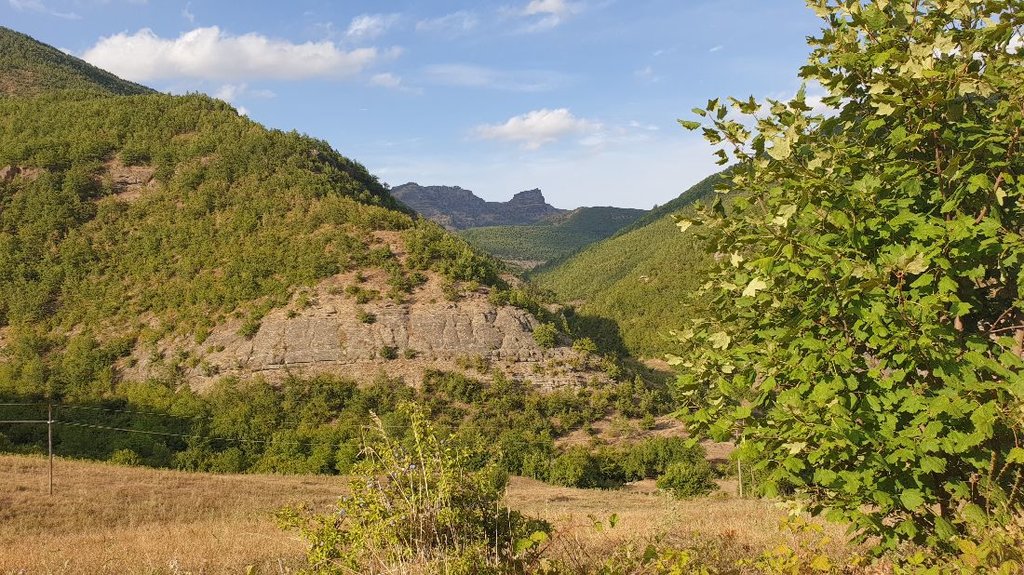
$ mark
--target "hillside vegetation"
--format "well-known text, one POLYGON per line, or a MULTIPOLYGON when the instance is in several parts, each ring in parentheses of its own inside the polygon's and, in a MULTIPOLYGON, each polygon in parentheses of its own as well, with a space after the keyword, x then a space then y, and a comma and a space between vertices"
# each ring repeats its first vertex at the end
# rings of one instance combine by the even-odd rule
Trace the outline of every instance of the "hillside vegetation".
MULTIPOLYGON (((168 96, 92 97, 52 94, 37 97, 0 99, 0 166, 9 166, 0 187, 0 321, 11 360, 0 365, 5 385, 28 393, 63 387, 39 360, 60 349, 97 350, 90 361, 108 365, 131 350, 138 337, 154 341, 165 336, 199 334, 236 316, 256 326, 270 308, 284 304, 296 288, 345 271, 383 268, 398 288, 408 290, 416 285, 415 270, 403 268, 389 248, 371 245, 368 233, 377 230, 401 231, 410 246, 411 267, 433 269, 451 279, 498 285, 498 264, 474 252, 466 243, 402 211, 383 187, 360 165, 339 155, 323 142, 297 134, 269 130, 238 115, 228 104, 202 96, 168 96)), ((75 386, 92 384, 74 376, 75 386)))
POLYGON ((575 302, 584 313, 613 319, 617 322, 625 345, 633 353, 649 357, 658 357, 674 349, 667 333, 679 327, 690 313, 682 303, 693 290, 701 284, 710 258, 693 233, 680 233, 671 215, 712 194, 719 175, 714 175, 703 180, 685 192, 677 199, 657 209, 618 235, 590 246, 562 261, 555 261, 534 271, 529 277, 541 288, 552 291, 559 300, 575 302), (662 215, 644 225, 640 224, 657 214, 662 215))
POLYGON ((498 258, 531 267, 564 257, 586 246, 611 236, 623 228, 628 226, 647 213, 645 210, 609 207, 585 207, 574 210, 567 215, 554 217, 534 225, 480 227, 464 230, 459 234, 476 247, 498 258))
POLYGON ((0 78, 0 95, 26 95, 58 90, 74 90, 93 93, 126 95, 152 93, 151 89, 119 78, 110 73, 68 55, 53 47, 41 43, 28 36, 0 26, 0 78))

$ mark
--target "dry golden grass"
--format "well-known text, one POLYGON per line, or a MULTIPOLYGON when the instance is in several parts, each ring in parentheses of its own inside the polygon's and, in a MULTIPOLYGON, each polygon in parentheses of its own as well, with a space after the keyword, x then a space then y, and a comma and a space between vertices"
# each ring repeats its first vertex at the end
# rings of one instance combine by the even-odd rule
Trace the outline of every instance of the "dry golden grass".
MULTIPOLYGON (((278 529, 273 514, 283 506, 305 504, 326 510, 345 490, 346 480, 338 477, 230 475, 196 474, 57 459, 54 496, 46 495, 46 459, 34 457, 0 456, 0 573, 118 573, 244 573, 250 565, 253 573, 290 573, 303 564, 304 544, 293 534, 278 529)), ((564 556, 587 554, 598 556, 627 541, 642 541, 662 533, 675 534, 674 540, 695 536, 725 540, 731 548, 749 554, 792 538, 777 529, 784 512, 765 501, 735 499, 722 494, 708 498, 681 502, 656 493, 650 482, 617 491, 585 490, 555 487, 523 478, 513 478, 505 500, 512 508, 549 520, 559 533, 551 552, 564 556), (619 518, 615 529, 595 527, 596 520, 606 524, 613 513, 619 518)), ((829 533, 841 541, 837 528, 829 528, 829 533)))
POLYGON ((512 478, 506 498, 508 505, 529 515, 546 519, 554 525, 558 534, 553 551, 558 555, 587 554, 599 558, 624 545, 632 543, 641 547, 663 535, 662 544, 686 546, 713 541, 718 548, 739 557, 750 557, 782 544, 795 548, 811 544, 812 540, 825 536, 835 542, 829 551, 833 558, 841 561, 859 551, 844 542, 848 540, 841 525, 820 523, 824 532, 819 535, 797 535, 780 529, 780 524, 787 516, 786 509, 766 500, 741 499, 728 494, 735 493, 735 482, 720 482, 722 490, 712 496, 687 500, 677 500, 657 491, 653 481, 638 482, 620 490, 586 490, 557 487, 526 478, 512 478), (609 528, 609 517, 615 514, 615 528, 609 528))
POLYGON ((288 477, 245 475, 211 475, 118 466, 58 459, 55 464, 53 497, 46 493, 46 459, 32 457, 0 456, 0 573, 240 573, 251 565, 257 573, 279 573, 303 563, 304 546, 296 537, 277 528, 274 513, 283 506, 304 503, 322 507, 332 504, 341 494, 345 481, 337 477, 288 477))

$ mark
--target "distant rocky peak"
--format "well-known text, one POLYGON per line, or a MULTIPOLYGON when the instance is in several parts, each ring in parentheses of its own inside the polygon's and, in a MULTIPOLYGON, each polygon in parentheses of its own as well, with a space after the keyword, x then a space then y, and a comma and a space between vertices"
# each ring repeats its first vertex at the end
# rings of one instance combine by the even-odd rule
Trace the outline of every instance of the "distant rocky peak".
POLYGON ((508 205, 528 205, 532 206, 537 205, 542 205, 546 204, 546 201, 541 190, 539 189, 533 189, 516 193, 508 203, 508 205))
POLYGON ((450 229, 464 229, 483 226, 532 224, 568 212, 548 205, 540 189, 533 189, 517 193, 507 202, 486 202, 469 190, 456 186, 424 186, 411 182, 392 188, 391 192, 394 197, 427 218, 435 221, 450 229))

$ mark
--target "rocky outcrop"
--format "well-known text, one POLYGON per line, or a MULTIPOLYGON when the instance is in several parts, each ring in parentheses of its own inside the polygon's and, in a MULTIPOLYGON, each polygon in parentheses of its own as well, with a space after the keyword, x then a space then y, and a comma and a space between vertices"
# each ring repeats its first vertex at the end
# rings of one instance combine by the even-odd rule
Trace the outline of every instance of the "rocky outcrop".
POLYGON ((540 189, 518 192, 509 202, 488 202, 480 198, 470 191, 459 187, 439 186, 421 186, 415 183, 408 183, 391 189, 391 194, 397 199, 424 216, 450 229, 463 229, 486 226, 507 225, 526 225, 535 223, 569 212, 548 205, 540 189))
POLYGON ((106 163, 106 172, 105 176, 108 180, 110 187, 118 199, 128 202, 132 202, 142 197, 145 192, 156 188, 157 183, 155 179, 155 168, 150 166, 126 166, 118 157, 106 163))
MULTIPOLYGON (((418 384, 426 370, 463 370, 467 364, 484 364, 517 380, 528 381, 544 389, 583 385, 595 379, 607 380, 603 373, 588 369, 586 358, 567 346, 544 350, 534 341, 532 333, 538 322, 529 312, 510 306, 496 306, 488 301, 487 288, 464 294, 458 302, 446 301, 440 289, 441 279, 434 277, 401 304, 385 298, 359 305, 342 288, 355 280, 346 275, 330 279, 302 297, 309 304, 302 310, 294 304, 272 311, 263 318, 257 332, 249 339, 238 334, 240 322, 230 322, 214 330, 200 346, 183 337, 162 345, 158 354, 140 348, 135 355, 135 366, 125 369, 126 378, 152 377, 167 365, 159 358, 181 356, 184 349, 196 361, 183 371, 185 379, 198 389, 227 374, 243 377, 258 374, 272 379, 294 374, 329 373, 367 382, 381 372, 406 378, 409 383, 418 384)), ((363 280, 368 289, 385 280, 383 274, 363 280)), ((487 378, 487 369, 476 375, 487 378)))

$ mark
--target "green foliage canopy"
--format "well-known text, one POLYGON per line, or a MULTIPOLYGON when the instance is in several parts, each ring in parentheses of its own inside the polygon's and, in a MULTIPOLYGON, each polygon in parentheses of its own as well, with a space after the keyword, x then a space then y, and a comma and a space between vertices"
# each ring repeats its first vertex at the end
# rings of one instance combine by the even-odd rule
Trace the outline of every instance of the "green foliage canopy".
POLYGON ((691 428, 722 438, 742 432, 744 456, 768 471, 769 489, 793 488, 807 496, 811 507, 852 523, 861 534, 880 536, 880 550, 908 540, 942 547, 973 527, 1021 511, 1024 456, 1023 304, 1018 283, 1024 254, 1021 128, 1024 123, 1024 60, 1017 50, 1024 14, 1019 0, 811 0, 809 5, 825 22, 801 77, 824 87, 829 114, 816 113, 802 91, 791 101, 711 100, 685 128, 702 128, 724 162, 733 156, 741 162, 726 188, 748 192, 727 214, 719 202, 702 213, 706 240, 717 257, 716 271, 701 293, 711 310, 682 331, 680 390, 695 406, 688 418, 691 428))

